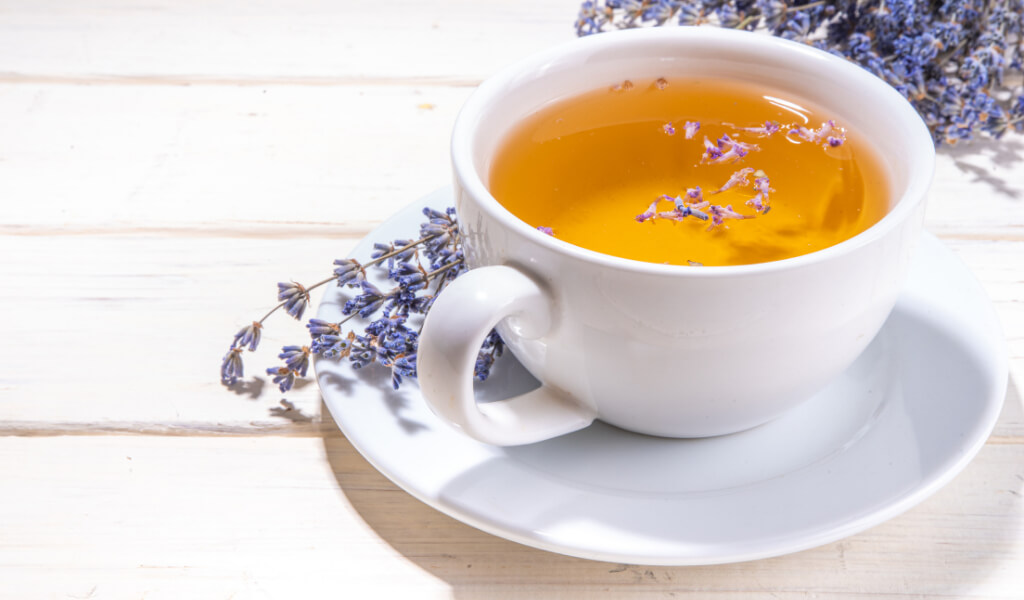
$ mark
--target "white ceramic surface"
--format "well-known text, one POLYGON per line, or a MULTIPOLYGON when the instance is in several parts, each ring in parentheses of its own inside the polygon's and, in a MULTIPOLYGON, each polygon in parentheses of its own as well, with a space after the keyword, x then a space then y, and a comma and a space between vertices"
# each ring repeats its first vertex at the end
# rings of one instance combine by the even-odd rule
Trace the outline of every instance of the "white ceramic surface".
MULTIPOLYGON (((848 369, 810 400, 769 423, 742 433, 705 439, 666 439, 635 434, 597 422, 582 431, 533 445, 505 448, 479 443, 443 424, 428 408, 413 382, 394 392, 386 369, 352 370, 347 364, 318 359, 314 367, 326 403, 345 436, 377 469, 414 496, 450 516, 498 536, 546 550, 593 559, 640 564, 687 565, 742 561, 784 554, 832 542, 871 527, 910 508, 943 486, 970 461, 992 430, 1006 392, 1007 368, 1004 339, 987 298, 964 264, 933 237, 926 234, 910 269, 908 282, 881 333, 848 369)), ((362 242, 352 256, 366 258, 374 240, 408 237, 416 231, 424 204, 439 208, 451 204, 450 190, 440 190, 402 211, 362 242)), ((484 403, 527 391, 538 384, 511 356, 500 359, 491 378, 475 390, 484 403)), ((318 309, 318 318, 338 320, 346 291, 331 287, 318 309)))
POLYGON ((424 328, 417 360, 423 393, 437 413, 474 439, 501 445, 529 443, 585 427, 594 417, 635 432, 677 437, 702 437, 736 432, 767 422, 811 396, 848 366, 875 336, 893 306, 920 231, 926 191, 932 177, 934 149, 930 134, 910 104, 887 84, 844 59, 775 37, 720 29, 672 27, 613 32, 577 40, 522 61, 484 82, 467 101, 454 127, 452 141, 455 199, 469 265, 478 271, 452 285, 434 306, 424 328), (745 81, 785 98, 811 102, 874 144, 888 170, 892 207, 881 221, 856 237, 817 252, 774 262, 737 266, 699 268, 645 263, 599 254, 540 233, 508 212, 490 194, 485 183, 499 142, 518 120, 553 100, 621 82, 713 76, 745 81), (476 348, 495 324, 515 355, 544 385, 531 394, 483 407, 474 402, 471 382, 476 348))

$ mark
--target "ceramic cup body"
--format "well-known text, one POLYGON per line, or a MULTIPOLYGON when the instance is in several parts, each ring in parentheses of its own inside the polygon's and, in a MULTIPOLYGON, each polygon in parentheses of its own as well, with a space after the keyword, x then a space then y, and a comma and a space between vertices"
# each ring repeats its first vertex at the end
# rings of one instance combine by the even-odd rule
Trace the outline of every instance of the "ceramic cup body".
POLYGON ((808 47, 769 36, 709 28, 670 27, 608 33, 581 39, 525 60, 483 83, 461 111, 452 138, 455 200, 470 271, 441 295, 426 320, 418 358, 420 386, 435 412, 472 437, 494 444, 527 443, 583 427, 594 418, 639 433, 676 437, 702 437, 736 432, 767 422, 805 400, 842 372, 876 335, 894 305, 921 227, 925 198, 935 159, 930 133, 909 104, 889 86, 853 64, 808 47), (487 190, 489 172, 500 143, 519 121, 553 101, 621 82, 660 78, 711 77, 734 79, 786 92, 817 105, 871 142, 888 168, 892 205, 883 220, 858 236, 821 251, 781 261, 753 265, 697 268, 646 263, 598 254, 540 233, 504 209, 487 190), (488 326, 495 325, 517 358, 544 384, 537 392, 493 406, 474 405, 468 366, 488 326))

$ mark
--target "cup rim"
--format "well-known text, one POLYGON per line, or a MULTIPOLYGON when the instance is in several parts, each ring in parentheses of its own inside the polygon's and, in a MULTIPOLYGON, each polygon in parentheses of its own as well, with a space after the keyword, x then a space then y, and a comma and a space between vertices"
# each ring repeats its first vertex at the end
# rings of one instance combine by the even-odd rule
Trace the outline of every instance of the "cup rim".
POLYGON ((715 277, 757 274, 793 269, 840 257, 879 240, 906 221, 925 200, 934 174, 935 148, 931 135, 919 114, 903 96, 883 80, 853 62, 801 43, 788 40, 765 33, 730 30, 709 26, 672 26, 618 30, 578 38, 536 53, 506 67, 480 84, 467 100, 457 116, 451 138, 451 157, 453 169, 466 191, 474 197, 480 209, 512 231, 549 250, 606 268, 666 276, 715 277), (917 132, 909 142, 913 154, 912 171, 907 184, 893 206, 878 222, 854 236, 825 248, 786 259, 739 265, 709 266, 668 265, 609 255, 564 241, 536 230, 499 203, 491 193, 474 166, 472 147, 477 126, 489 104, 525 73, 533 72, 574 55, 583 56, 618 46, 626 46, 647 40, 670 41, 683 36, 748 48, 750 52, 770 47, 807 61, 817 60, 838 71, 851 87, 872 86, 879 97, 889 96, 888 104, 901 113, 894 118, 908 120, 917 132))

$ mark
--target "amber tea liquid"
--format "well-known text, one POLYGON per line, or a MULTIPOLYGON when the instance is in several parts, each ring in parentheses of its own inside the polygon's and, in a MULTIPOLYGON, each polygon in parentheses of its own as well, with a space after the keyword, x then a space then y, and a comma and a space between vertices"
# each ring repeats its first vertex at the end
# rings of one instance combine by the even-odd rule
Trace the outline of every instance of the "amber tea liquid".
MULTIPOLYGON (((815 129, 832 116, 800 101, 732 81, 670 80, 640 81, 594 91, 549 105, 520 123, 503 142, 488 177, 492 194, 511 212, 534 227, 550 227, 557 238, 604 254, 657 263, 716 266, 749 264, 784 259, 826 248, 860 233, 883 217, 890 203, 884 167, 866 142, 848 127, 844 144, 827 148, 786 134, 791 124, 815 129), (641 223, 634 219, 661 195, 675 196, 700 185, 706 199, 755 218, 726 221, 708 231, 709 222, 690 217, 680 222, 653 220, 641 223), (744 203, 756 194, 748 185, 713 195, 739 168, 761 169, 770 178, 769 212, 761 215, 744 203), (733 164, 711 164, 701 161, 705 137, 714 142, 724 134, 759 148, 733 164), (737 131, 736 127, 756 127, 770 120, 780 123, 783 130, 768 137, 737 131), (684 122, 697 120, 702 126, 693 138, 685 139, 684 122), (671 124, 676 133, 669 135, 664 125, 671 124)), ((668 212, 674 204, 663 200, 658 207, 668 212)))

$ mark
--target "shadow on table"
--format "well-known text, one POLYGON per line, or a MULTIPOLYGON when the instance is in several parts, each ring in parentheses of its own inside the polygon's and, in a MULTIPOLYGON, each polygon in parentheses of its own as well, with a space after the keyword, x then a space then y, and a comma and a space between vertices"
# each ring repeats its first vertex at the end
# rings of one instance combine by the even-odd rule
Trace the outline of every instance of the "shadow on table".
POLYGON ((1010 564, 1019 553, 1024 519, 1024 444, 1017 443, 1024 429, 1024 413, 1019 386, 1011 379, 1004 407, 992 439, 973 462, 945 488, 924 503, 930 510, 914 510, 856 536, 797 554, 745 563, 696 567, 635 566, 578 559, 534 549, 487 534, 451 518, 413 498, 374 470, 337 430, 326 407, 322 405, 324 441, 328 461, 343 493, 362 518, 378 535, 410 561, 452 586, 454 598, 490 598, 500 589, 501 598, 535 598, 541 595, 606 590, 664 592, 697 591, 766 592, 770 591, 941 594, 970 591, 994 572, 1018 568, 1010 564))
POLYGON ((1006 183, 1006 175, 1000 175, 992 172, 992 164, 1010 174, 1019 173, 1024 166, 1024 141, 1019 137, 1008 137, 1000 140, 980 139, 954 146, 944 145, 938 149, 939 153, 947 155, 952 158, 956 168, 972 177, 973 181, 984 185, 997 194, 1013 199, 1018 199, 1018 192, 1006 183))

